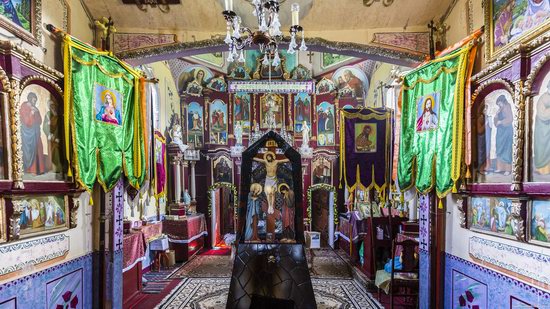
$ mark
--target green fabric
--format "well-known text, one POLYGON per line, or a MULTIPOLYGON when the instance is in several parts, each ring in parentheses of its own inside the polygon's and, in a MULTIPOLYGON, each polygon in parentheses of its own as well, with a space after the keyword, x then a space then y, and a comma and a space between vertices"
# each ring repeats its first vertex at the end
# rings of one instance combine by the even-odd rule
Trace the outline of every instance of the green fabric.
MULTIPOLYGON (((467 68, 468 46, 448 56, 433 61, 412 72, 405 76, 402 95, 402 102, 401 135, 398 164, 398 182, 400 188, 405 189, 415 185, 418 191, 423 192, 430 191, 434 185, 439 196, 443 196, 452 188, 460 173, 460 156, 457 147, 461 147, 463 114, 464 104, 463 98, 464 90, 464 76, 467 68), (422 128, 418 119, 426 119, 422 115, 426 101, 434 102, 432 110, 437 120, 436 126, 422 128)), ((426 120, 433 120, 433 113, 427 112, 426 120)), ((422 124, 430 122, 422 121, 422 124)))
POLYGON ((146 175, 143 129, 141 123, 141 112, 139 106, 139 77, 120 61, 101 52, 95 51, 89 47, 66 37, 65 42, 65 72, 70 74, 66 78, 66 87, 69 98, 65 105, 70 109, 69 116, 69 125, 64 128, 70 130, 72 153, 71 158, 75 178, 86 190, 91 191, 97 178, 105 191, 112 189, 124 171, 129 181, 134 187, 139 188, 146 175), (116 107, 110 110, 112 114, 108 112, 103 113, 118 123, 104 122, 103 117, 97 118, 106 100, 104 95, 108 93, 116 99, 116 107))

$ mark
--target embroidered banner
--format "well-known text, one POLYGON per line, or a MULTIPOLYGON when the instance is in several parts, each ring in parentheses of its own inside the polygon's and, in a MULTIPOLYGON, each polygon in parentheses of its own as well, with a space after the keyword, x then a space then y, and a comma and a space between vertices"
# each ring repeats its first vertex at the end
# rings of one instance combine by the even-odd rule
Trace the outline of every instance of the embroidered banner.
POLYGON ((340 153, 341 180, 343 179, 349 191, 353 191, 358 186, 364 190, 368 190, 373 187, 380 192, 385 189, 389 180, 389 170, 387 167, 389 160, 389 151, 391 128, 390 124, 391 114, 388 110, 381 108, 366 108, 364 109, 350 109, 341 111, 343 127, 340 133, 341 134, 340 153))
MULTIPOLYGON (((65 130, 66 146, 66 153, 76 181, 87 190, 91 191, 97 178, 105 191, 111 190, 121 176, 123 171, 133 187, 139 189, 145 177, 147 166, 147 146, 144 126, 145 118, 144 81, 140 74, 118 59, 74 39, 68 35, 64 36, 65 96, 65 130)), ((71 168, 68 175, 71 176, 71 168)))
POLYGON ((472 45, 468 44, 454 52, 430 62, 411 72, 404 77, 402 97, 401 134, 398 165, 398 182, 402 191, 415 185, 419 192, 429 192, 434 186, 439 197, 445 196, 453 187, 461 176, 461 168, 463 145, 465 86, 467 78, 472 45))

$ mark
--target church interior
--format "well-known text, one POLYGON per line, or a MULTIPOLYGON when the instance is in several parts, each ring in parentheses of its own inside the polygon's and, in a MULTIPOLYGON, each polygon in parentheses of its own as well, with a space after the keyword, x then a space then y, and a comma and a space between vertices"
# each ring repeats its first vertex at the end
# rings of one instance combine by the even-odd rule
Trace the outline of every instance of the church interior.
POLYGON ((550 308, 550 0, 2 0, 0 12, 0 309, 177 308, 320 308, 440 308, 499 309, 550 308))

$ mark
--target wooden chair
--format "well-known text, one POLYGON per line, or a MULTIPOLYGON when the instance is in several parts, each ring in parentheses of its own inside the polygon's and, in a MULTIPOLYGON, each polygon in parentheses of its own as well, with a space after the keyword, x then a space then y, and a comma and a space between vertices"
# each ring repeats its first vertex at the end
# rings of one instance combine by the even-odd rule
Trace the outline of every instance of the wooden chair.
POLYGON ((411 298, 414 297, 416 300, 416 304, 418 304, 419 276, 419 271, 418 260, 415 256, 419 243, 414 240, 405 240, 401 242, 394 240, 392 248, 392 255, 395 259, 396 246, 402 246, 402 253, 401 257, 402 269, 399 270, 395 269, 395 262, 392 260, 390 288, 390 308, 394 309, 394 297, 399 296, 411 298), (406 279, 399 277, 395 277, 399 274, 412 277, 406 279))

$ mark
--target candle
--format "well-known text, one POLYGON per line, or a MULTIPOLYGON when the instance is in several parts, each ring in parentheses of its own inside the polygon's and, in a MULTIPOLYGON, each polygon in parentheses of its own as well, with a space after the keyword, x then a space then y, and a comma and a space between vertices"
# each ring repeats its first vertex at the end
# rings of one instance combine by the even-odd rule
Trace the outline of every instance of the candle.
POLYGON ((233 9, 233 0, 225 0, 225 10, 228 11, 232 11, 233 9))
POLYGON ((299 4, 295 3, 291 5, 292 17, 292 25, 295 26, 299 25, 299 4))

